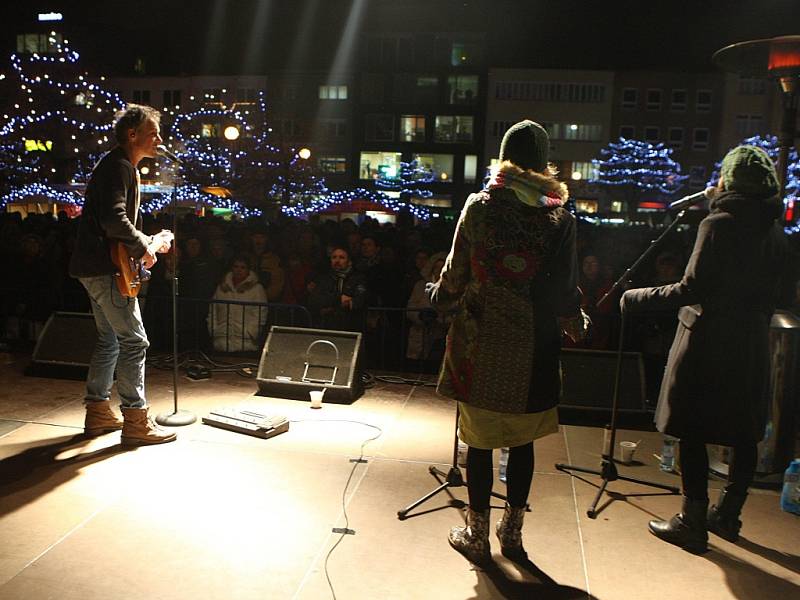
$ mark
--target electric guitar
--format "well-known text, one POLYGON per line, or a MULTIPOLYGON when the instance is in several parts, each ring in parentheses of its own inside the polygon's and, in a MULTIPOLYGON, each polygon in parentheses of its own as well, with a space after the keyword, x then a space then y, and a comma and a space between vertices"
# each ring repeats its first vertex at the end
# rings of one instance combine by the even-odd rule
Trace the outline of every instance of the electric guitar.
MULTIPOLYGON (((110 252, 112 261, 116 268, 115 278, 118 290, 123 297, 136 297, 141 289, 143 283, 150 279, 151 275, 150 271, 144 267, 142 260, 133 258, 124 243, 120 242, 111 243, 110 252)), ((164 230, 153 236, 153 240, 156 251, 168 251, 174 237, 171 231, 164 230), (160 245, 155 245, 160 241, 160 245)))

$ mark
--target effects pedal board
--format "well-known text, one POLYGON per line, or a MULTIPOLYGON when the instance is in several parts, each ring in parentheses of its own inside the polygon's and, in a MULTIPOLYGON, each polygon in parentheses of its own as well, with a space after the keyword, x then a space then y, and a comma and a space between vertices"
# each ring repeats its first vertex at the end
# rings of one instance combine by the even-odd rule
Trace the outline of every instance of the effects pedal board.
POLYGON ((207 416, 202 417, 202 422, 208 425, 266 439, 288 431, 290 422, 283 416, 270 416, 250 410, 241 410, 230 408, 218 408, 212 410, 207 416))

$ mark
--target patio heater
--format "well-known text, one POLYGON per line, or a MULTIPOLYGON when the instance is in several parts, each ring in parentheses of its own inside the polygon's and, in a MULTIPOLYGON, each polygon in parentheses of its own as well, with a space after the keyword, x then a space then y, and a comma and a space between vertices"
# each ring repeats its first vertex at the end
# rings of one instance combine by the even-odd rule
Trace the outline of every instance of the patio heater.
MULTIPOLYGON (((779 135, 779 153, 776 167, 780 184, 780 198, 785 198, 790 147, 795 143, 798 105, 798 85, 800 78, 800 35, 792 35, 736 43, 725 47, 714 53, 711 60, 723 70, 751 77, 765 77, 775 80, 779 85, 782 97, 783 109, 779 135)), ((798 220, 799 206, 786 215, 792 225, 798 220)))

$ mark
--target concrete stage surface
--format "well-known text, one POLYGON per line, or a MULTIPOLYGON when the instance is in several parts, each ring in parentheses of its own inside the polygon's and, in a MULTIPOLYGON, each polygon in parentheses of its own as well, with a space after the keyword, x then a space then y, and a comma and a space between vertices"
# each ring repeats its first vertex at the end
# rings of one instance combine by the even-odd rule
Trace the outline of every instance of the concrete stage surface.
MULTIPOLYGON (((82 437, 82 382, 23 376, 28 356, 0 353, 0 600, 168 600, 331 599, 331 583, 339 599, 469 599, 484 598, 715 599, 800 598, 800 518, 780 511, 777 490, 754 490, 744 510, 742 540, 734 545, 711 535, 711 551, 699 558, 657 540, 647 532, 648 519, 670 517, 679 507, 679 497, 634 484, 613 481, 596 520, 585 516, 600 481, 594 476, 575 478, 554 469, 556 461, 597 468, 603 430, 570 425, 536 443, 536 468, 531 497, 533 511, 526 516, 523 540, 532 562, 520 567, 503 558, 493 535, 494 568, 477 571, 446 543, 450 526, 462 524, 466 487, 435 495, 401 522, 395 513, 437 486, 428 465, 447 469, 451 460, 454 404, 436 396, 432 387, 378 383, 352 405, 328 405, 313 411, 307 402, 255 396, 256 380, 221 372, 206 381, 179 380, 180 407, 198 415, 198 423, 178 429, 178 442, 123 451, 118 432, 89 440, 82 437), (199 419, 215 407, 254 408, 291 419, 290 430, 268 441, 204 425, 199 419), (342 536, 331 529, 346 527, 356 533, 342 536), (351 462, 363 449, 365 463, 351 462)), ((659 433, 621 430, 619 440, 642 441, 633 466, 620 466, 621 475, 679 485, 679 476, 658 470, 659 433)), ((147 391, 154 413, 172 409, 172 372, 148 368, 147 391)), ((500 502, 495 500, 492 521, 500 517, 500 502)))

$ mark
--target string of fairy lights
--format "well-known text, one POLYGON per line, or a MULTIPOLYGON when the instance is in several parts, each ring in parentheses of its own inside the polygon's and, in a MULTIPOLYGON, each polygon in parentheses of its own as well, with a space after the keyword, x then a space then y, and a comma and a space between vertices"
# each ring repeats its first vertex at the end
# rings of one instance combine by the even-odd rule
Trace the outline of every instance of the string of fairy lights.
POLYGON ((592 161, 595 168, 595 177, 589 180, 590 183, 613 186, 626 185, 667 195, 674 194, 689 176, 682 175, 680 165, 671 158, 672 149, 660 143, 654 145, 644 141, 627 139, 621 137, 618 142, 611 142, 601 150, 601 158, 592 161))
MULTIPOLYGON (((185 204, 192 204, 209 208, 226 210, 244 218, 259 217, 262 213, 261 209, 247 207, 232 198, 220 197, 204 191, 197 185, 188 184, 178 187, 176 193, 176 201, 185 204)), ((143 212, 154 213, 163 210, 173 202, 171 193, 156 193, 142 207, 143 212)))
POLYGON ((282 207, 282 212, 288 216, 301 218, 310 214, 324 212, 336 205, 347 205, 359 201, 366 201, 375 203, 395 212, 408 211, 415 217, 423 221, 429 220, 431 216, 430 210, 426 206, 413 204, 391 196, 383 192, 361 188, 350 190, 334 191, 323 197, 313 199, 305 205, 287 206, 282 207))
MULTIPOLYGON (((411 200, 431 198, 434 193, 426 187, 435 181, 434 171, 420 166, 417 160, 401 163, 397 172, 381 173, 374 183, 377 190, 360 188, 330 192, 323 177, 317 177, 296 149, 270 142, 274 130, 268 124, 266 94, 260 90, 254 102, 215 107, 206 106, 184 113, 177 107, 163 109, 168 125, 165 143, 181 158, 184 184, 179 187, 178 202, 228 210, 241 217, 262 215, 262 210, 247 205, 269 203, 281 204, 283 214, 300 217, 359 201, 372 202, 392 211, 407 211, 420 220, 430 219, 430 209, 411 200), (201 191, 207 185, 227 187, 235 193, 246 186, 246 180, 260 182, 260 192, 248 202, 201 191), (201 130, 208 123, 234 126, 243 143, 225 144, 216 130, 201 130)), ((0 208, 32 197, 60 204, 82 205, 81 193, 51 183, 57 169, 46 163, 43 143, 34 136, 44 126, 58 126, 67 132, 63 135, 65 148, 73 156, 66 179, 73 184, 85 183, 96 160, 111 147, 113 114, 126 105, 119 94, 105 89, 85 72, 78 72, 79 53, 69 48, 68 40, 58 41, 55 33, 51 33, 52 54, 11 54, 11 69, 19 80, 19 98, 13 105, 16 115, 4 114, 0 129, 0 171, 16 184, 0 197, 0 208), (53 95, 65 97, 58 108, 39 108, 37 100, 53 95), (62 81, 47 70, 74 70, 75 81, 62 81)), ((628 185, 662 195, 673 195, 688 178, 671 156, 672 149, 663 145, 622 138, 601 150, 601 158, 593 161, 596 175, 589 183, 614 186, 628 185)), ((794 147, 790 152, 785 201, 788 210, 793 208, 800 190, 800 166, 794 147)), ((763 147, 775 161, 779 153, 776 136, 755 136, 741 142, 763 147)), ((170 194, 158 193, 142 206, 149 212, 163 211, 172 200, 170 194)), ((176 166, 156 158, 149 173, 156 178, 176 173, 176 166)), ((800 224, 787 226, 786 233, 800 233, 800 224)), ((717 181, 720 162, 708 183, 717 181)), ((205 103, 217 101, 212 97, 205 97, 205 103)))
POLYGON ((377 187, 399 193, 400 198, 407 203, 410 198, 415 197, 426 199, 433 196, 433 192, 425 187, 436 179, 435 174, 432 169, 424 168, 416 159, 409 162, 400 162, 399 172, 394 178, 382 172, 375 182, 377 187))

